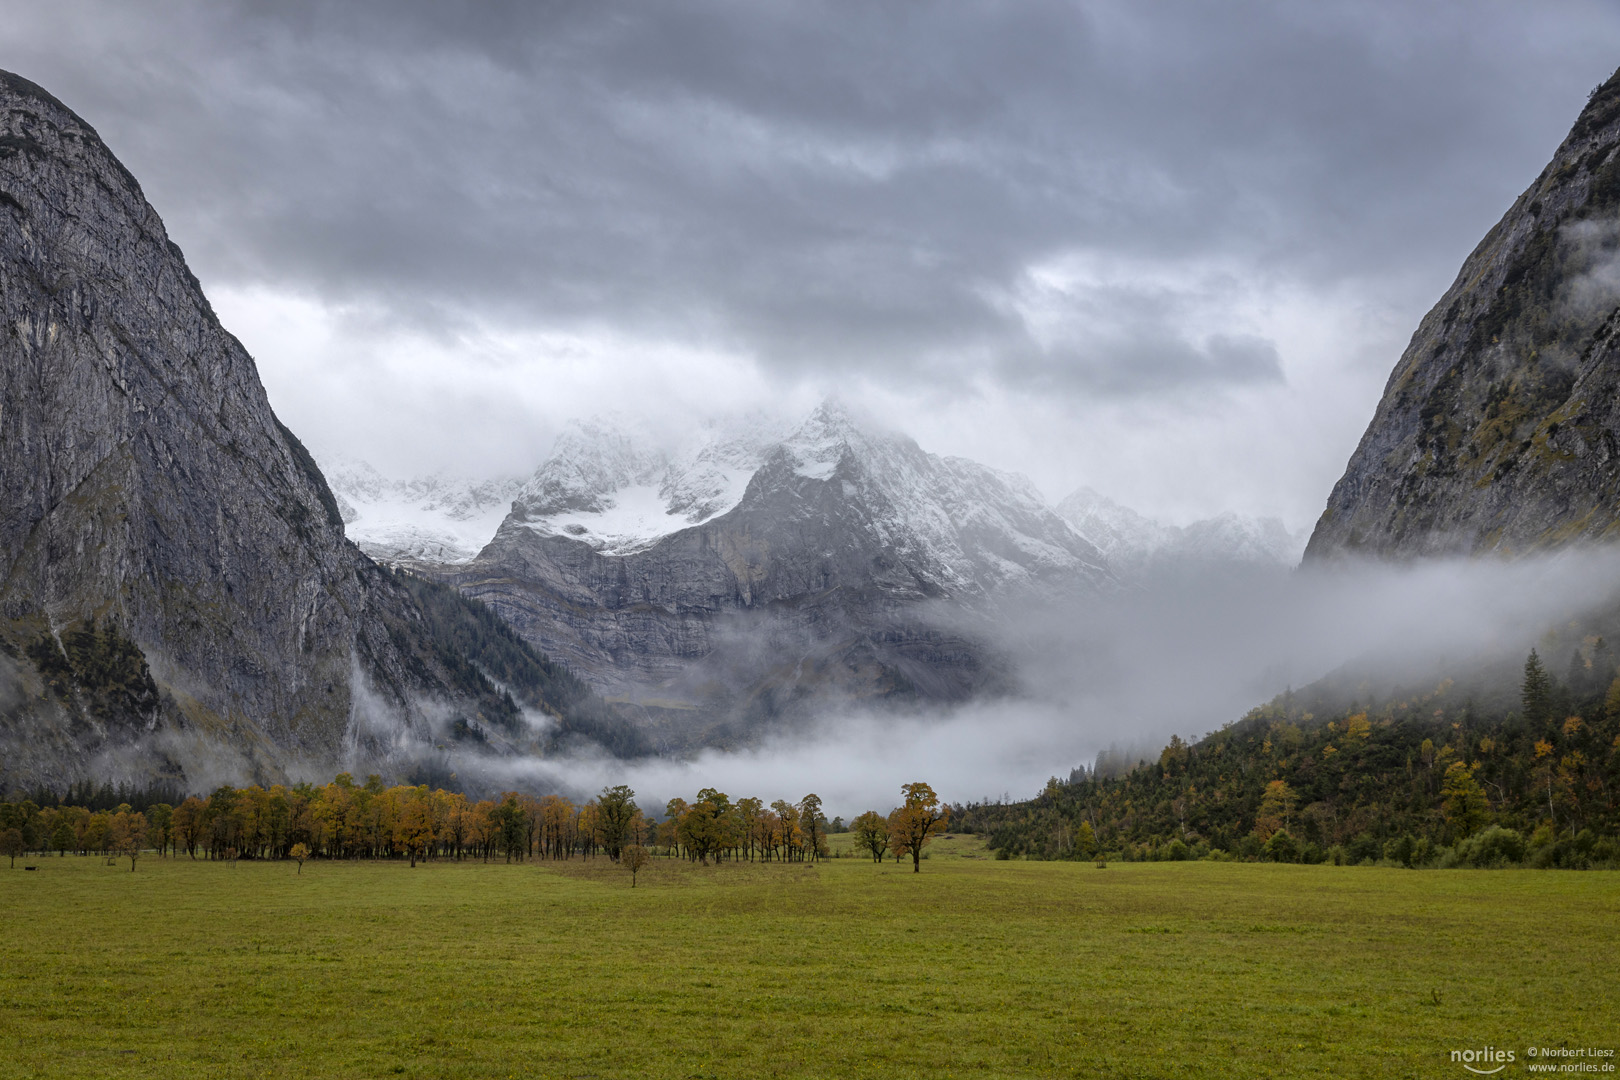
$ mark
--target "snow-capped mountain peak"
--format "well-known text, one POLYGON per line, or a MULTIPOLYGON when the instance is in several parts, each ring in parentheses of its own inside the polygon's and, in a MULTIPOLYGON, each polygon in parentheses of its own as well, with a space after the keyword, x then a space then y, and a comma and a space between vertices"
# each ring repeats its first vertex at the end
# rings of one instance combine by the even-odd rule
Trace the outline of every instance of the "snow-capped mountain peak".
POLYGON ((812 502, 843 523, 818 522, 813 529, 831 528, 828 543, 845 543, 838 530, 857 529, 876 550, 885 550, 947 593, 981 594, 1010 581, 1078 571, 1080 579, 1106 577, 1101 556, 1057 518, 1027 480, 962 459, 927 454, 908 436, 887 430, 835 401, 826 401, 795 426, 757 416, 703 426, 682 449, 661 453, 619 421, 599 420, 571 427, 515 500, 511 522, 543 536, 567 537, 608 556, 626 556, 648 549, 676 532, 712 521, 742 506, 764 516, 800 514, 812 502))

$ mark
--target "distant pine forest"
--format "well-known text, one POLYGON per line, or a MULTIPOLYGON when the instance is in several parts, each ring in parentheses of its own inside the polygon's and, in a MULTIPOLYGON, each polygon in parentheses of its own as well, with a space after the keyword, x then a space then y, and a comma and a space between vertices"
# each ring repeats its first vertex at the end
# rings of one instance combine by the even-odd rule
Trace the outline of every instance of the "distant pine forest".
POLYGON ((954 828, 984 833, 999 858, 1173 860, 1209 858, 1345 864, 1387 863, 1410 867, 1620 868, 1620 679, 1603 640, 1581 642, 1563 679, 1554 678, 1535 650, 1525 660, 1516 709, 1480 707, 1448 679, 1425 692, 1371 708, 1354 706, 1330 716, 1315 715, 1287 693, 1191 746, 1176 736, 1155 759, 1120 770, 1101 758, 1098 767, 1051 780, 1041 794, 1028 802, 975 804, 953 808, 954 828))

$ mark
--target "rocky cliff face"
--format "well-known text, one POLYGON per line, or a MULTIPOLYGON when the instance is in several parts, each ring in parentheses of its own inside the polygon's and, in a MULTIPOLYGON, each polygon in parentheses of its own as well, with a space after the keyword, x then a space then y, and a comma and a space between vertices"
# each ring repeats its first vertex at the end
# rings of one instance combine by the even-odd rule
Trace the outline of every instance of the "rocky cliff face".
POLYGON ((0 789, 86 778, 140 783, 161 777, 190 784, 326 773, 341 761, 381 761, 404 740, 429 740, 450 714, 500 703, 498 694, 432 641, 406 587, 345 542, 338 505, 307 452, 274 416, 251 359, 217 319, 141 189, 87 124, 43 90, 16 76, 0 72, 0 789))
POLYGON ((1453 553, 1517 554, 1581 542, 1614 540, 1620 525, 1620 171, 1620 77, 1619 72, 1595 92, 1546 169, 1469 256, 1455 282, 1422 322, 1391 376, 1374 418, 1331 496, 1307 549, 1308 562, 1356 553, 1398 558, 1453 553))
POLYGON ((667 461, 610 432, 588 426, 568 435, 515 501, 513 511, 480 557, 447 578, 496 609, 529 640, 610 694, 643 704, 668 748, 730 739, 814 703, 884 699, 956 700, 999 683, 1000 663, 972 631, 973 618, 1024 590, 1097 589, 1113 582, 1098 552, 1063 523, 1022 480, 964 460, 931 456, 903 436, 875 431, 829 404, 784 437, 719 435, 683 460, 667 461))

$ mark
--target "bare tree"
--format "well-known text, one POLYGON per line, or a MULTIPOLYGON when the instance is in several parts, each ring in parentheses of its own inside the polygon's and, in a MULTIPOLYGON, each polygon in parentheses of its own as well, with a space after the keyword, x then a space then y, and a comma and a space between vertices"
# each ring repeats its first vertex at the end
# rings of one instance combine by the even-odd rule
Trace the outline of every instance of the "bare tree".
POLYGON ((620 861, 622 866, 630 871, 632 878, 632 888, 636 888, 636 877, 640 869, 644 868, 650 860, 650 854, 646 848, 637 842, 620 850, 620 861))

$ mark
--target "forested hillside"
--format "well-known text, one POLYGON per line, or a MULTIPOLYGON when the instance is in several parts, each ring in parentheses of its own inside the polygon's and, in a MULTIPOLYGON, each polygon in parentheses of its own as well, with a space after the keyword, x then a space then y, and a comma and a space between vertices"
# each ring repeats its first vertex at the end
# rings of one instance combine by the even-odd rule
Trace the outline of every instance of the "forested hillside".
POLYGON ((1424 692, 1323 710, 1338 690, 1327 683, 1315 694, 1284 695, 1193 745, 1174 737, 1158 756, 1116 776, 1081 770, 1026 803, 958 806, 952 814, 959 829, 987 833, 998 855, 1043 858, 1185 859, 1208 856, 1357 863, 1387 859, 1409 865, 1530 865, 1572 867, 1614 864, 1620 856, 1620 809, 1620 682, 1610 650, 1601 637, 1586 637, 1571 649, 1565 677, 1555 677, 1534 650, 1520 670, 1488 672, 1461 685, 1446 678, 1424 692), (1488 689, 1515 675, 1519 692, 1506 700, 1488 689))

